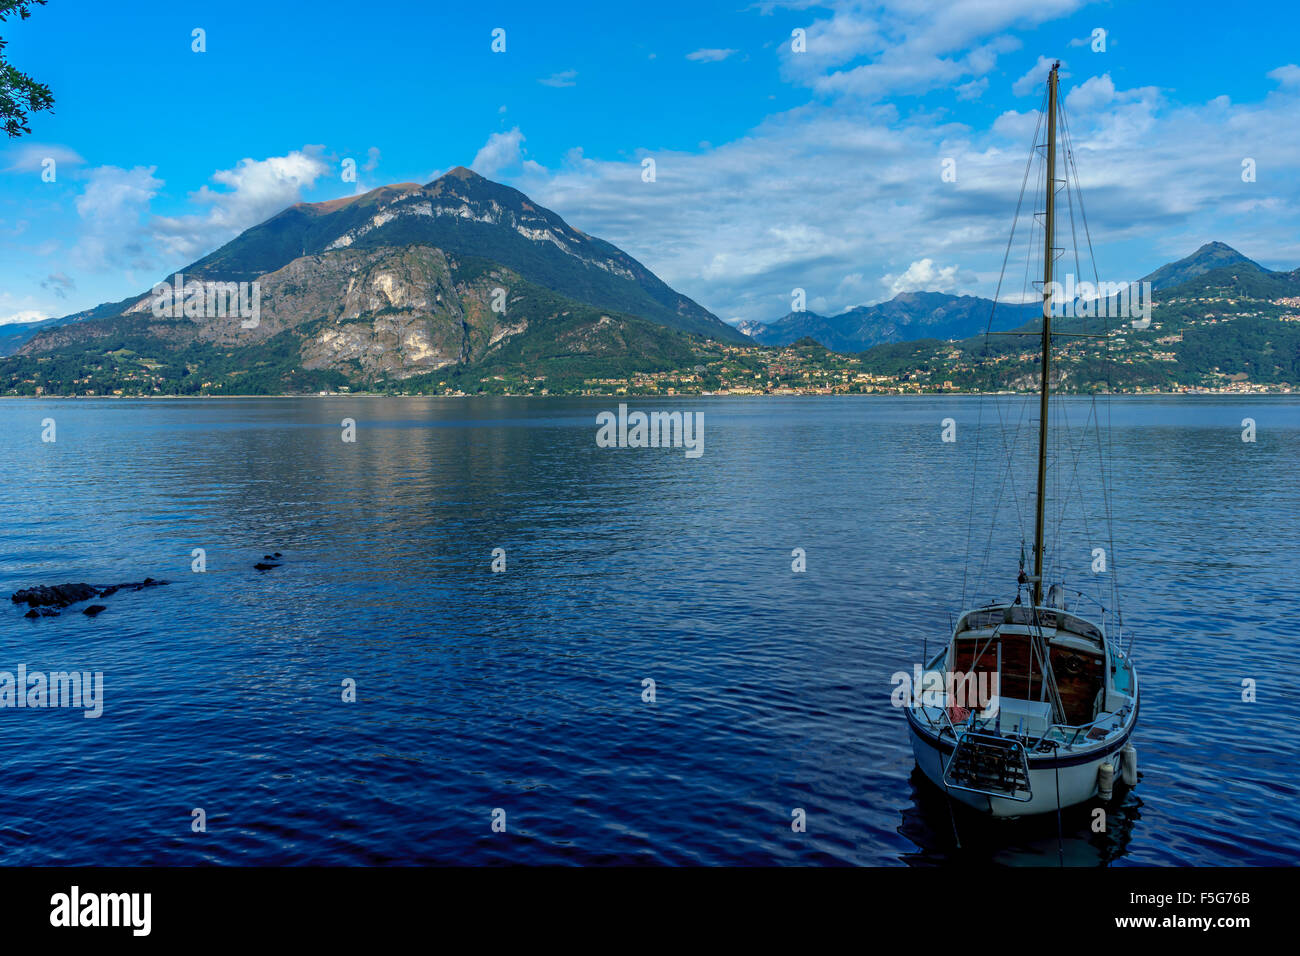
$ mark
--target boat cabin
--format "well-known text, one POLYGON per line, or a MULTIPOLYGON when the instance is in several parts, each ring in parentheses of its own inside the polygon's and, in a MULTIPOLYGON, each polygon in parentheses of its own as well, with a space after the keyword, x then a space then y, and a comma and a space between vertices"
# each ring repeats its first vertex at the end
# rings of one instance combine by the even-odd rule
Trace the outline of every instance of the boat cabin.
POLYGON ((1104 632, 1094 624, 1061 608, 1009 605, 976 609, 963 615, 955 630, 949 656, 950 670, 961 675, 974 675, 981 684, 996 674, 1002 726, 1007 731, 1018 726, 1030 736, 1042 736, 1054 722, 1077 727, 1094 723, 1102 715, 1119 709, 1124 703, 1123 679, 1115 683, 1123 658, 1109 656, 1104 632), (1044 666, 1051 667, 1063 717, 1058 721, 1052 720, 1051 680, 1044 682, 1044 666), (1047 647, 1047 663, 1043 662, 1041 647, 1047 647))

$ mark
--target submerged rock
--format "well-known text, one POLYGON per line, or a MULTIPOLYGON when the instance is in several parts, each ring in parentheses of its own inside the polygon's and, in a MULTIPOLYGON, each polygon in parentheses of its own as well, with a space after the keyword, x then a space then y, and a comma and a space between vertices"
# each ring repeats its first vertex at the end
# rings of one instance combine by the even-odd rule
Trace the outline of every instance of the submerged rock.
POLYGON ((15 603, 27 603, 31 608, 46 607, 64 608, 75 603, 99 596, 100 588, 84 583, 68 583, 54 586, 40 586, 15 592, 10 599, 15 603))
POLYGON ((126 583, 107 587, 102 589, 97 596, 102 597, 107 597, 121 590, 125 590, 138 591, 148 587, 159 586, 168 584, 168 582, 147 577, 144 581, 136 583, 126 583))
MULTIPOLYGON (((148 577, 144 581, 119 584, 105 587, 83 583, 70 583, 21 589, 11 595, 11 601, 16 604, 28 604, 29 610, 24 617, 30 618, 58 616, 60 609, 97 597, 104 598, 122 590, 139 591, 146 588, 165 585, 169 582, 148 577)), ((94 616, 107 608, 103 605, 93 605, 84 610, 85 615, 94 616)))
POLYGON ((272 554, 265 554, 262 561, 254 564, 254 568, 259 571, 264 571, 282 566, 282 562, 277 561, 283 556, 277 551, 272 554))

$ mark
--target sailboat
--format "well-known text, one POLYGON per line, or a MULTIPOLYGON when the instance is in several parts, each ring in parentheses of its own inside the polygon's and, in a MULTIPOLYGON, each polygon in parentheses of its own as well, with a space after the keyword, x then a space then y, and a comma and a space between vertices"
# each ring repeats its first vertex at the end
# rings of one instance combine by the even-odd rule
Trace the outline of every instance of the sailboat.
MULTIPOLYGON (((952 799, 996 818, 1054 812, 1101 797, 1111 799, 1117 783, 1136 784, 1136 752, 1132 743, 1140 706, 1138 675, 1122 642, 1123 622, 1113 608, 1090 614, 1071 605, 1064 580, 1048 582, 1045 568, 1047 484, 1053 338, 1085 333, 1053 331, 1053 268, 1056 257, 1056 193, 1068 181, 1057 178, 1059 62, 1051 67, 1046 89, 1046 144, 1035 142, 1034 149, 1046 148, 1043 265, 1043 314, 1041 331, 1005 333, 1038 336, 1041 348, 1032 572, 1026 571, 1023 544, 1013 600, 996 601, 960 612, 947 643, 923 665, 922 686, 904 707, 916 762, 923 773, 952 799), (980 700, 970 700, 962 691, 994 688, 980 700)), ((1069 173, 1074 156, 1068 151, 1063 171, 1069 173)))

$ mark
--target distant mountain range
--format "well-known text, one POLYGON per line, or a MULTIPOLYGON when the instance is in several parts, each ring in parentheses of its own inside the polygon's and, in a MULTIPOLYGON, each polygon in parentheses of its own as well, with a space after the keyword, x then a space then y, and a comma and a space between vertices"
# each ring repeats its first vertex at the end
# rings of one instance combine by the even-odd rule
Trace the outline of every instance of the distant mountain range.
MULTIPOLYGON (((931 292, 904 292, 881 304, 858 307, 830 317, 807 311, 791 313, 769 324, 745 322, 737 328, 762 345, 785 346, 808 337, 834 351, 854 354, 878 345, 931 338, 947 340, 963 339, 983 334, 988 329, 1004 332, 1036 319, 1042 307, 1037 303, 1019 304, 999 303, 995 312, 993 299, 931 292)), ((1234 266, 1263 273, 1269 272, 1224 243, 1211 241, 1186 258, 1164 265, 1138 281, 1151 281, 1153 292, 1171 288, 1220 268, 1234 266)))
POLYGON ((742 330, 761 345, 784 346, 804 338, 811 338, 835 352, 860 352, 875 345, 928 338, 948 339, 962 338, 985 332, 992 315, 994 329, 1007 329, 1021 325, 1041 313, 1041 304, 999 304, 995 313, 993 300, 968 295, 958 296, 935 292, 905 292, 884 303, 858 307, 830 317, 807 311, 790 313, 769 325, 747 324, 742 330))
MULTIPOLYGON (((1171 265, 1182 271, 1182 281, 1155 292, 1151 325, 1143 328, 1080 316, 1057 320, 1053 327, 1070 332, 1103 333, 1103 337, 1062 340, 1056 348, 1052 369, 1054 389, 1074 392, 1215 390, 1246 391, 1300 386, 1300 270, 1269 271, 1241 257, 1224 255, 1224 247, 1204 247, 1210 255, 1229 262, 1201 272, 1194 256, 1171 265)), ((1035 340, 979 334, 953 342, 930 339, 879 345, 855 357, 863 371, 888 377, 904 389, 961 390, 1036 390, 1042 373, 1035 340)), ((1036 333, 1042 328, 1038 317, 1016 331, 1036 333)))

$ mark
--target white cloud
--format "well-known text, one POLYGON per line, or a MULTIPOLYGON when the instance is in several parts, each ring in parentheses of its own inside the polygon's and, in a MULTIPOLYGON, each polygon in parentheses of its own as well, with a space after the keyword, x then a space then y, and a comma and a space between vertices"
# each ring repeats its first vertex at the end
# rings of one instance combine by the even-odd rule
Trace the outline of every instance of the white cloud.
POLYGON ((920 94, 985 76, 995 68, 1000 55, 1019 48, 1019 41, 1007 32, 1013 29, 1033 26, 1075 11, 1085 0, 894 0, 869 7, 853 0, 830 0, 831 17, 812 21, 807 27, 806 53, 794 53, 789 42, 782 42, 780 53, 783 75, 790 81, 806 85, 823 94, 855 96, 874 101, 896 94, 920 94))
POLYGON ((1013 94, 1019 97, 1035 92, 1041 92, 1047 80, 1054 59, 1040 55, 1035 64, 1026 73, 1013 83, 1012 90, 1013 94))
POLYGON ((518 166, 522 160, 522 144, 525 138, 518 126, 507 132, 498 132, 490 135, 485 145, 478 151, 471 164, 471 168, 482 176, 490 178, 503 170, 518 166))
POLYGON ((244 157, 235 167, 215 172, 210 179, 227 189, 215 190, 205 185, 190 196, 191 201, 208 207, 206 212, 180 216, 156 216, 151 222, 153 235, 170 259, 189 259, 216 247, 296 202, 301 201, 303 192, 314 187, 316 180, 331 173, 331 169, 320 156, 321 147, 309 146, 285 155, 259 160, 244 157))
POLYGON ((140 234, 142 219, 148 212, 149 204, 164 182, 154 177, 155 167, 138 167, 128 170, 112 166, 100 166, 89 171, 87 184, 75 201, 75 207, 81 219, 82 234, 72 251, 72 260, 79 268, 95 269, 147 267, 151 259, 140 234))
POLYGON ((66 307, 56 306, 53 300, 41 295, 40 299, 31 294, 18 295, 0 287, 0 325, 39 321, 67 311, 66 307))
MULTIPOLYGON (((136 167, 130 170, 109 166, 96 167, 83 174, 87 182, 74 204, 81 221, 80 233, 69 257, 77 268, 98 272, 108 270, 139 270, 149 276, 184 264, 303 198, 302 194, 331 169, 319 155, 321 147, 307 147, 286 155, 259 160, 244 158, 234 168, 216 171, 211 178, 222 190, 205 185, 189 196, 191 202, 207 208, 203 212, 174 216, 151 215, 150 206, 165 182, 155 176, 156 167, 136 167)), ((378 151, 372 147, 370 161, 377 161, 378 151)), ((43 286, 58 295, 47 279, 43 286)))
MULTIPOLYGON (((588 233, 614 242, 706 308, 739 319, 771 319, 789 312, 791 288, 805 288, 810 309, 829 314, 909 287, 992 295, 1037 116, 1029 99, 983 128, 951 121, 952 103, 984 94, 1001 58, 1019 45, 1010 32, 1077 9, 1082 0, 910 0, 870 6, 833 0, 814 8, 800 0, 792 5, 808 10, 808 54, 791 54, 787 35, 778 54, 782 75, 818 94, 806 106, 770 116, 733 141, 682 152, 588 155, 576 146, 550 167, 526 158, 520 127, 491 135, 470 164, 483 175, 504 178, 588 233), (880 103, 888 95, 937 91, 921 110, 880 103), (642 182, 640 160, 649 154, 657 160, 657 182, 642 182), (958 181, 940 179, 940 156, 956 158, 958 181)), ((1109 73, 1065 85, 1065 101, 1102 278, 1129 279, 1216 237, 1280 268, 1300 266, 1300 179, 1287 174, 1300 150, 1300 67, 1290 63, 1267 73, 1277 85, 1259 101, 1235 104, 1225 97, 1179 105, 1155 87, 1120 88, 1109 73), (1242 156, 1258 160, 1258 182, 1240 182, 1242 156)), ((247 160, 192 197, 207 212, 178 219, 148 219, 148 201, 161 185, 151 170, 118 171, 121 202, 109 202, 107 178, 83 217, 126 225, 95 230, 117 261, 134 262, 130 244, 157 253, 158 243, 190 241, 206 252, 230 236, 220 234, 259 221, 295 199, 315 178, 283 176, 247 160)), ((0 291, 0 312, 31 311, 56 300, 6 301, 0 291)), ((1034 68, 1016 83, 1040 84, 1050 64, 1039 56, 1034 68)), ((1084 54, 1076 67, 1107 60, 1084 54)))
POLYGON ((367 155, 368 157, 366 163, 362 165, 363 172, 370 172, 377 168, 381 154, 380 148, 372 146, 368 150, 367 155))
MULTIPOLYGON (((655 150, 657 183, 640 181, 640 154, 624 159, 598 159, 575 149, 556 167, 528 163, 511 183, 588 233, 618 244, 678 289, 719 314, 766 321, 788 312, 791 288, 806 288, 810 310, 831 314, 923 281, 968 294, 992 296, 1037 117, 1035 110, 1005 112, 988 129, 976 130, 923 113, 906 114, 856 101, 817 102, 769 118, 736 140, 692 153, 655 150), (956 158, 958 182, 941 181, 940 156, 956 158)), ((1065 102, 1101 277, 1118 282, 1190 253, 1209 236, 1242 247, 1243 252, 1290 269, 1300 264, 1300 213, 1300 180, 1282 174, 1300 153, 1300 126, 1290 121, 1300 107, 1297 89, 1277 89, 1261 102, 1234 105, 1224 100, 1173 106, 1155 87, 1119 89, 1105 73, 1068 88, 1065 102), (1240 181, 1241 156, 1257 158, 1261 178, 1252 185, 1240 181)))
POLYGON ((958 268, 954 266, 936 267, 934 261, 928 257, 913 262, 901 275, 885 275, 881 280, 894 296, 903 292, 922 291, 948 291, 955 287, 958 268))
POLYGON ((1091 113, 1111 105, 1115 99, 1116 89, 1109 74, 1092 77, 1070 90, 1066 97, 1066 105, 1071 114, 1082 114, 1091 113))
POLYGON ((1287 64, 1271 71, 1266 75, 1274 80, 1282 86, 1287 87, 1295 87, 1300 86, 1300 67, 1295 64, 1287 64))
POLYGON ((1034 110, 1028 110, 1024 112, 1009 110, 999 115, 995 120, 992 126, 992 131, 995 135, 1013 140, 1026 142, 1036 129, 1038 113, 1034 110))
POLYGON ((861 55, 878 49, 887 42, 879 20, 861 14, 851 9, 834 12, 829 20, 816 21, 806 28, 805 51, 796 55, 803 57, 810 57, 812 62, 821 67, 842 65, 861 55))
POLYGON ((738 51, 734 49, 704 48, 692 52, 686 55, 686 59, 697 62, 718 62, 724 60, 737 53, 738 51))
POLYGON ((20 311, 6 315, 0 316, 0 325, 39 321, 51 317, 41 310, 29 309, 20 311))
POLYGON ((40 284, 41 288, 45 289, 61 299, 66 299, 69 291, 75 290, 76 284, 74 280, 62 271, 50 273, 40 284))
MULTIPOLYGON (((1086 47, 1091 48, 1095 41, 1091 31, 1088 36, 1072 39, 1068 42, 1070 47, 1086 47)), ((1103 39, 1107 49, 1118 45, 1118 41, 1112 34, 1110 30, 1105 30, 1103 39)), ((1105 51, 1099 50, 1093 52, 1103 52, 1105 51)))
POLYGON ((576 80, 579 73, 575 70, 570 69, 552 74, 548 77, 540 79, 538 82, 544 85, 556 88, 564 88, 576 86, 576 80))
POLYGON ((44 144, 27 142, 8 150, 3 154, 8 163, 3 170, 7 172, 30 172, 42 169, 45 159, 50 158, 55 159, 57 175, 57 166, 76 166, 84 164, 85 160, 73 149, 55 144, 44 144))

